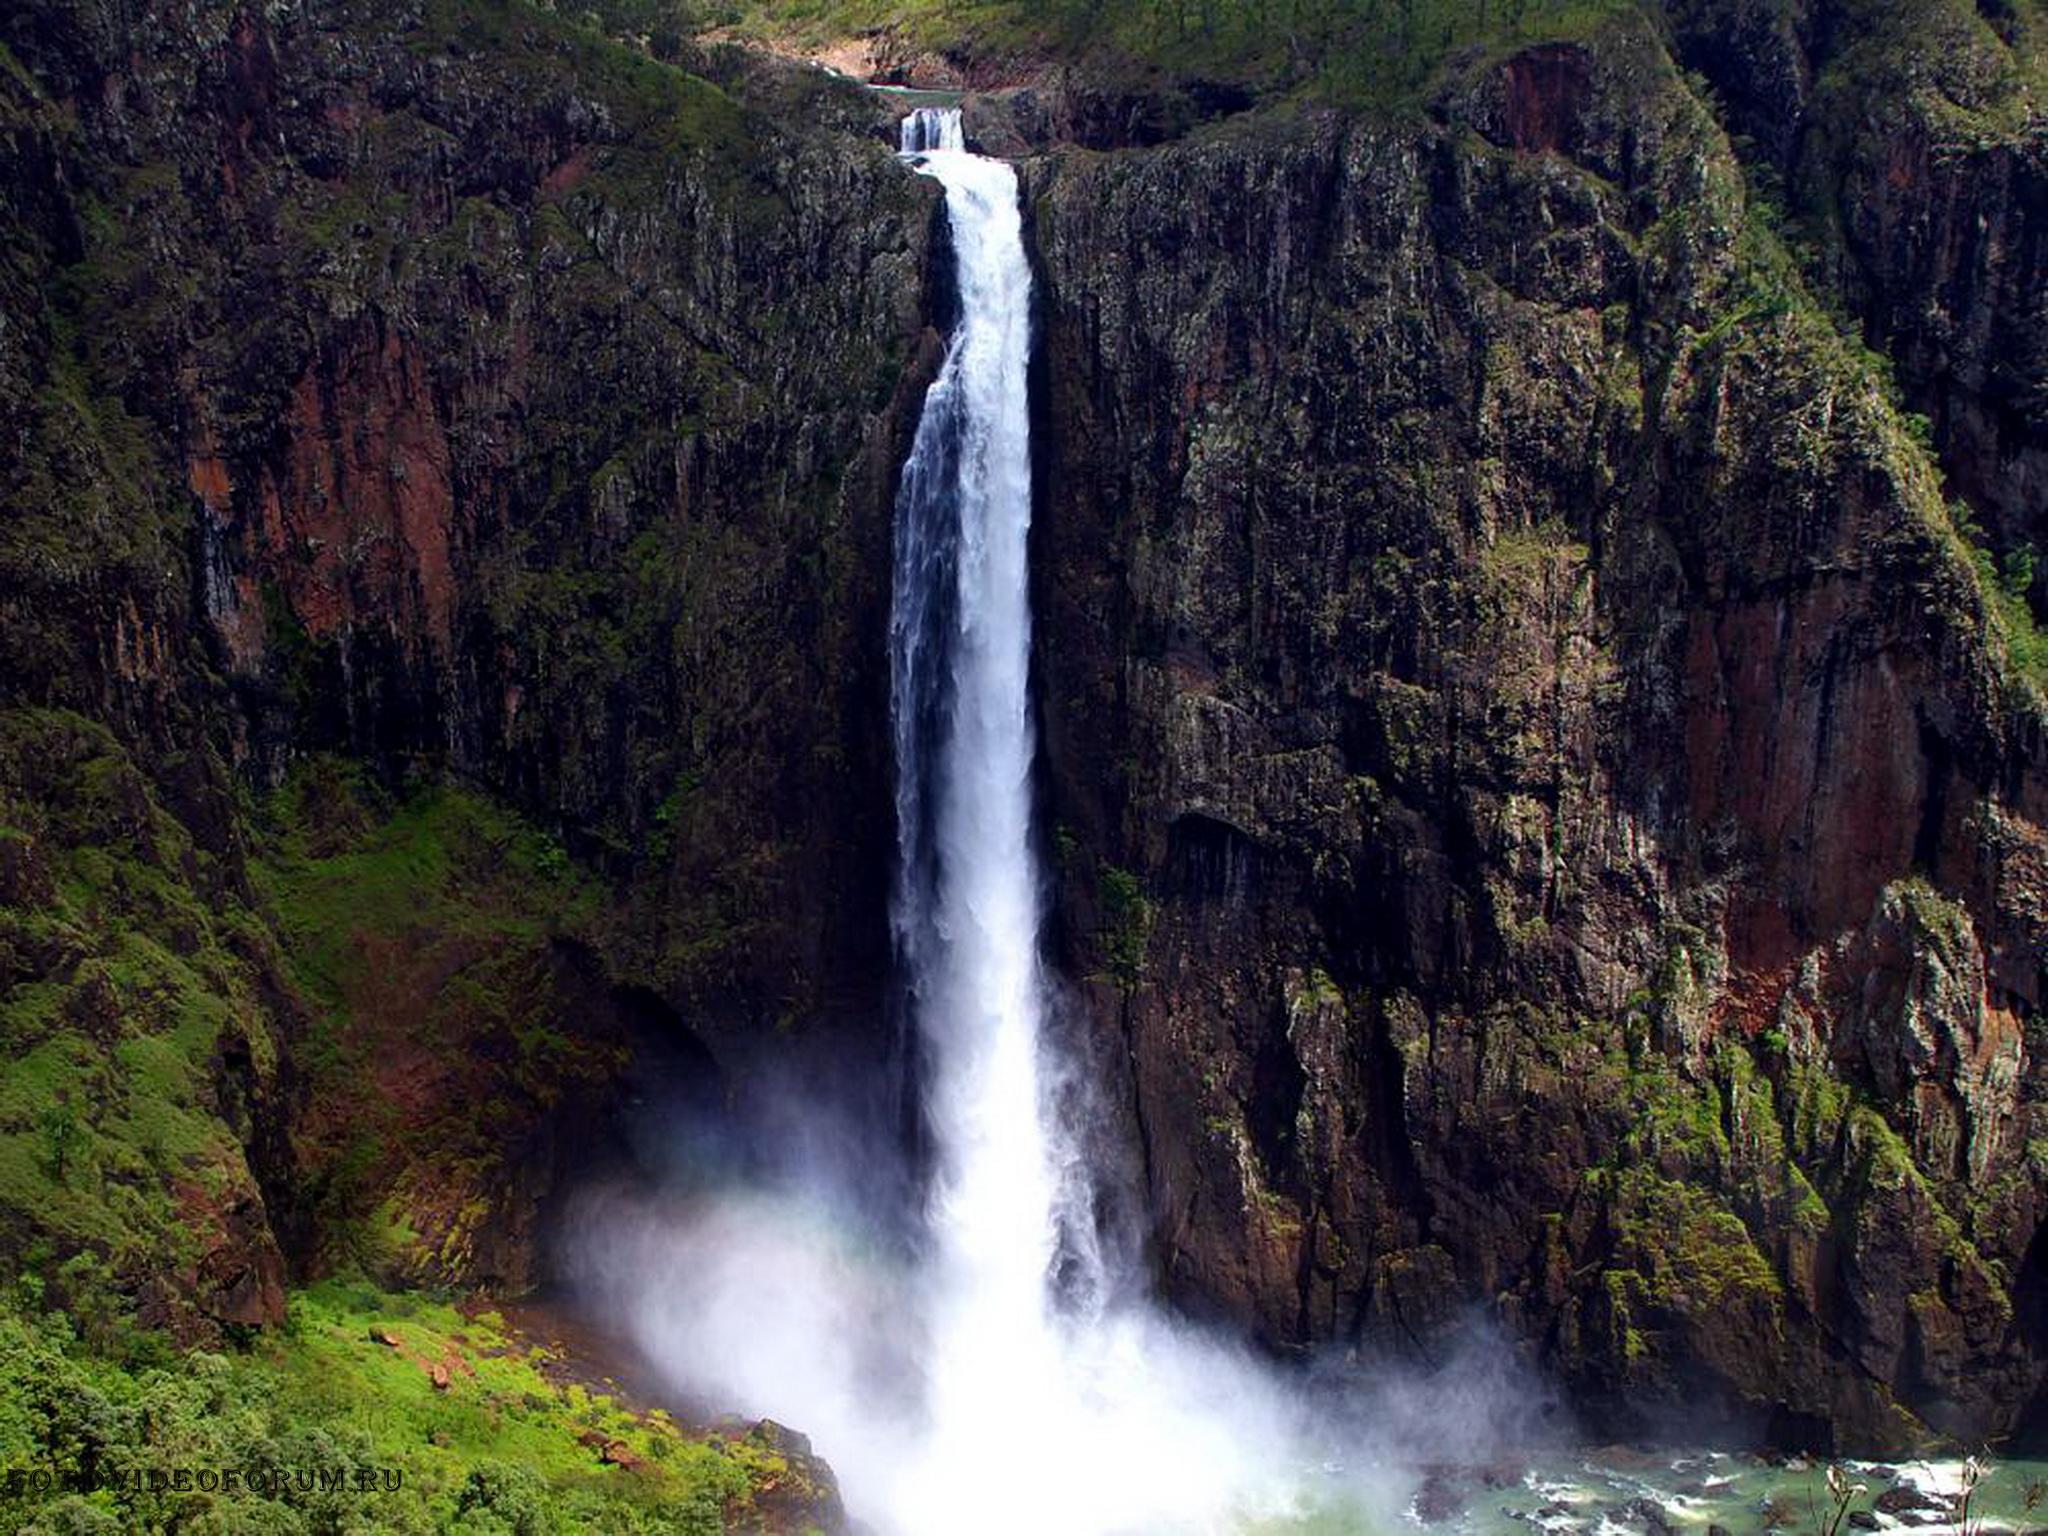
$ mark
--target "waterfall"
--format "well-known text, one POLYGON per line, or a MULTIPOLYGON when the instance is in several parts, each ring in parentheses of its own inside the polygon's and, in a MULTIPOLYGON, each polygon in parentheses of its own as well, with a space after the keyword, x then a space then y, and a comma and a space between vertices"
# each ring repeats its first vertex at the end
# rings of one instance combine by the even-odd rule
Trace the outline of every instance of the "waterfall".
POLYGON ((961 112, 957 109, 917 108, 903 119, 899 131, 900 152, 907 156, 918 155, 931 151, 945 150, 964 151, 965 146, 961 112))
POLYGON ((911 166, 943 185, 960 309, 902 475, 897 507, 891 649, 899 861, 891 918, 925 1066, 924 1101, 933 1159, 927 1217, 924 1433, 892 1503, 905 1532, 1176 1530, 1213 1517, 1245 1487, 1237 1468, 1258 1383, 1227 1413, 1199 1406, 1209 1393, 1238 1393, 1248 1377, 1226 1353, 1191 1349, 1154 1314, 1105 1315, 1106 1285, 1085 1199, 1076 1128, 1063 1123, 1048 1089, 1048 987, 1040 956, 1042 896, 1032 819, 1028 532, 1032 504, 1027 383, 1032 285, 1013 169, 965 150, 959 112, 919 109, 902 122, 901 149, 911 166), (1050 1289, 1056 1259, 1063 1274, 1059 1298, 1050 1289))
MULTIPOLYGON (((958 112, 922 109, 901 125, 905 163, 942 184, 959 312, 902 472, 896 507, 889 654, 899 856, 889 909, 907 1010, 915 1026, 928 1163, 918 1239, 908 1256, 871 1240, 860 1147, 826 1135, 780 1179, 686 1198, 677 1217, 628 1215, 590 1223, 587 1269, 606 1281, 652 1360, 711 1400, 802 1427, 840 1475, 853 1516, 882 1536, 1144 1536, 1243 1531, 1291 1507, 1304 1484, 1300 1403, 1254 1360, 1147 1303, 1096 1244, 1083 1141, 1048 1032, 1053 992, 1040 955, 1043 895, 1033 823, 1028 540, 1032 498, 1028 397, 1032 288, 1014 170, 966 151, 958 112)), ((829 1105, 793 1107, 793 1124, 829 1120, 829 1105)))
POLYGON ((920 109, 902 123, 902 151, 943 186, 957 272, 959 316, 903 472, 897 509, 891 651, 900 861, 893 910, 897 947, 926 1061, 925 1104, 934 1157, 928 1206, 933 1325, 929 1413, 942 1442, 934 1461, 957 1465, 989 1436, 1005 1434, 1018 1402, 1042 1399, 1055 1384, 1057 1349, 1046 1286, 1059 1241, 1060 1152, 1040 1073, 1046 987, 1039 956, 1041 896, 1031 820, 1033 739, 1028 690, 1031 637, 1027 550, 1031 495, 1027 383, 1031 290, 1013 169, 964 150, 958 111, 920 109))

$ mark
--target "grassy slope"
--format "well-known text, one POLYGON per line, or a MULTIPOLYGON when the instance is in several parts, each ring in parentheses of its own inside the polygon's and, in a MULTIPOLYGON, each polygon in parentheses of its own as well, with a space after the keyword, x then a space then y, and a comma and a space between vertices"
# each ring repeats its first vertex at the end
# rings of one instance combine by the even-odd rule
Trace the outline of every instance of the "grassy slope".
POLYGON ((308 1099, 296 1129, 299 1157, 319 1200, 315 1225, 323 1255, 395 1278, 436 1279, 463 1273, 478 1225, 508 1178, 501 1159, 526 1125, 563 1095, 601 1084, 618 1065, 616 1042, 569 1033, 553 973, 552 944, 586 929, 602 905, 598 889, 574 870, 555 841, 473 794, 435 787, 394 803, 339 761, 309 763, 256 813, 262 836, 251 876, 282 942, 287 971, 313 1016, 296 1056, 308 1099))
POLYGON ((215 1098, 213 1059, 225 1040, 245 1042, 256 1078, 266 1077, 278 1057, 272 1020, 258 998, 274 951, 265 930, 247 909, 224 896, 233 883, 233 848, 202 848, 102 727, 55 710, 0 714, 0 979, 0 1042, 10 1061, 0 1096, 0 1219, 17 1249, 70 1253, 89 1246, 120 1273, 173 1271, 194 1262, 220 1198, 254 1194, 254 1178, 215 1098))
POLYGON ((207 1531, 213 1536, 358 1531, 498 1533, 587 1532, 618 1536, 714 1533, 745 1519, 755 1488, 786 1477, 789 1465, 773 1448, 750 1436, 693 1438, 660 1413, 644 1414, 549 1378, 545 1357, 506 1332, 492 1313, 467 1316, 444 1303, 331 1281, 297 1295, 286 1328, 247 1351, 172 1356, 153 1337, 118 1340, 42 1307, 33 1281, 0 1300, 0 1465, 68 1473, 94 1468, 117 1484, 90 1493, 30 1488, 0 1495, 0 1525, 42 1532, 207 1531), (147 1474, 179 1470, 326 1468, 400 1473, 401 1487, 372 1493, 253 1489, 152 1489, 147 1474))
POLYGON ((34 1489, 0 1504, 0 1527, 54 1530, 328 1531, 367 1511, 390 1530, 712 1532, 787 1468, 770 1446, 691 1439, 669 1424, 552 1384, 490 1318, 466 1320, 442 1301, 334 1280, 294 1295, 282 1330, 217 1326, 194 1295, 199 1260, 223 1241, 222 1211, 262 1197, 246 1149, 250 1109, 223 1095, 223 1041, 246 1041, 257 1092, 285 1093, 277 1066, 289 1057, 305 1088, 296 1157, 329 1263, 424 1276, 460 1263, 461 1214, 498 1175, 486 1155, 500 1122, 605 1062, 562 1035, 539 971, 549 940, 581 922, 596 898, 545 837, 479 798, 446 788, 391 802, 338 764, 314 762, 247 819, 254 832, 203 848, 107 731, 60 711, 0 711, 0 1027, 11 1062, 0 1088, 0 1221, 8 1270, 0 1276, 0 1466, 72 1470, 322 1463, 401 1468, 406 1489, 368 1502, 313 1499, 282 1508, 256 1493, 98 1493, 85 1502, 34 1489), (400 1023, 428 1044, 406 1064, 420 1074, 485 1055, 497 1075, 422 1120, 362 1086, 400 1023), (376 980, 408 986, 429 972, 438 980, 410 1009, 377 1013, 376 980), (603 1464, 591 1438, 623 1442, 636 1472, 603 1464), (167 1332, 142 1325, 144 1299, 168 1293, 167 1332), (434 1362, 447 1362, 449 1387, 434 1388, 434 1362), (172 1334, 207 1346, 182 1353, 172 1334))
POLYGON ((731 27, 739 36, 774 37, 813 45, 872 32, 888 32, 914 47, 987 56, 1079 60, 1113 74, 1129 64, 1245 84, 1259 91, 1302 90, 1319 99, 1355 103, 1407 101, 1432 82, 1447 55, 1474 47, 1493 49, 1585 34, 1603 20, 1634 8, 1628 0, 1200 0, 1139 0, 1131 5, 1101 6, 1078 0, 757 0, 684 12, 682 7, 629 1, 615 7, 620 22, 679 12, 731 27))

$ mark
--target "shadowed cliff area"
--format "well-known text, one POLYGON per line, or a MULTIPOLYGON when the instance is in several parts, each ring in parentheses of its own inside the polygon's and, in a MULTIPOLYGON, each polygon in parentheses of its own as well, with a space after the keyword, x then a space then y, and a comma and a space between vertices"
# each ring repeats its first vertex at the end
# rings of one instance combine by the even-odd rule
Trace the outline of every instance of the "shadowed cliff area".
MULTIPOLYGON (((2048 948, 2048 567, 2048 251, 2040 15, 2032 0, 1610 6, 600 6, 587 16, 480 0, 269 11, 207 0, 150 9, 33 0, 0 22, 0 975, 0 1259, 23 1382, 69 1361, 111 1402, 184 1348, 224 1352, 223 1395, 296 1380, 323 1327, 361 1347, 411 1287, 516 1293, 543 1282, 550 1212, 578 1173, 617 1153, 633 1062, 657 1055, 708 1104, 799 1075, 889 1125, 887 609, 891 499, 946 310, 934 193, 889 156, 886 103, 785 56, 968 93, 969 135, 1019 160, 1040 306, 1034 379, 1036 672, 1056 938, 1172 1299, 1284 1349, 1445 1356, 1474 1308, 1495 1318, 1598 1430, 1880 1451, 2048 1429, 2042 1046, 2048 948)), ((690 1451, 668 1492, 712 1521, 797 1529, 833 1499, 754 1507, 777 1441, 741 1481, 706 1479, 690 1451)), ((410 1454, 434 1517, 506 1492, 466 1420, 410 1454)))

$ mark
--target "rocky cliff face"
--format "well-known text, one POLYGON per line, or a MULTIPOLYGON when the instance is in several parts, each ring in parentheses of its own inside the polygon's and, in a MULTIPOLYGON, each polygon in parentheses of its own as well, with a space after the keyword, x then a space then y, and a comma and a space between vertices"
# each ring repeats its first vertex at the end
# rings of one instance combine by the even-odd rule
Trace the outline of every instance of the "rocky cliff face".
POLYGON ((2040 1382, 2036 1051, 2048 940, 2048 784, 2040 693, 2012 674, 1926 460, 1864 357, 1822 318, 1751 193, 1721 126, 1647 32, 1528 51, 1447 86, 1424 124, 1308 112, 1254 121, 1143 155, 1060 154, 1034 166, 1032 204, 1046 290, 1042 660, 1062 899, 1099 1032, 1121 1045, 1169 1282, 1286 1345, 1352 1338, 1430 1352, 1469 1301, 1505 1317, 1611 1430, 1717 1407, 1748 1432, 1898 1447, 1927 1427, 1978 1436, 2012 1427, 2040 1382))
POLYGON ((430 5, 399 13, 336 6, 273 25, 228 5, 166 11, 136 37, 93 6, 34 7, 10 22, 10 101, 24 251, 8 386, 25 455, 9 494, 38 525, 17 538, 8 627, 13 692, 163 733, 180 711, 227 706, 229 764, 260 784, 307 750, 349 751, 393 774, 452 772, 498 787, 616 873, 649 877, 644 959, 678 992, 815 1005, 879 964, 869 911, 810 899, 884 857, 887 833, 831 809, 846 785, 884 782, 874 734, 889 503, 903 404, 915 392, 930 203, 832 90, 768 77, 779 117, 820 123, 801 134, 724 90, 534 11, 430 5))
MULTIPOLYGON (((1669 6, 1678 54, 1718 91, 1746 161, 1813 247, 1813 278, 1857 317, 1870 342, 1894 360, 1910 405, 1927 414, 1951 488, 1978 510, 2001 552, 2048 548, 2048 350, 2043 305, 2048 288, 2048 140, 2041 131, 2039 47, 2030 13, 2009 7, 1801 5, 1669 6)), ((2048 566, 2030 584, 2036 613, 2048 612, 2048 566)))
MULTIPOLYGON (((970 104, 974 132, 1022 155, 1044 309, 1038 404, 1040 681, 1061 943, 1141 1165, 1169 1289, 1281 1345, 1435 1351, 1469 1304, 1491 1310, 1617 1432, 1719 1408, 1741 1432, 1869 1447, 2037 1428, 2048 1323, 2038 1228, 2048 749, 2028 611, 1988 582, 1947 491, 2014 551, 2039 528, 2040 137, 2019 86, 1942 77, 1898 123, 1872 128, 1870 70, 1900 54, 1872 19, 1720 8, 1602 24, 1594 37, 1456 56, 1420 107, 1251 106, 1251 92, 1057 77, 970 104), (1936 467, 1905 407, 1933 416, 1936 467)), ((527 6, 458 2, 261 14, 196 0, 134 25, 101 5, 50 0, 1 22, 0 488, 0 1022, 28 1089, 0 1101, 0 1200, 10 1233, 99 1257, 192 1337, 275 1320, 283 1268, 386 1233, 405 1276, 521 1286, 556 1164, 603 1114, 632 1040, 662 1035, 706 1078, 837 1027, 880 1056, 887 864, 884 635, 892 483, 934 347, 932 189, 891 163, 857 94, 726 50, 675 68, 527 6)))
MULTIPOLYGON (((888 854, 883 740, 889 508, 926 361, 932 192, 893 164, 858 91, 723 54, 694 76, 530 7, 322 5, 283 15, 199 2, 151 9, 146 24, 97 4, 32 5, 0 22, 0 142, 8 189, 0 366, 0 701, 10 722, 0 786, 21 879, 7 882, 9 1049, 52 1051, 50 1087, 84 1114, 88 1170, 59 1179, 31 1104, 11 1108, 1 1131, 25 1169, 8 1209, 34 1235, 142 1133, 89 1107, 106 1081, 173 1096, 211 1126, 205 1156, 239 1202, 267 1288, 261 1321, 276 1319, 279 1241, 307 1264, 357 1240, 288 1211, 375 1219, 411 1240, 402 1272, 513 1286, 533 1278, 536 1216, 563 1148, 583 1138, 623 1034, 650 1007, 736 1064, 778 1024, 798 1038, 878 1015, 887 940, 872 890, 888 854), (212 1102, 206 1030, 175 1038, 195 1075, 147 1085, 136 1062, 33 1023, 49 994, 85 997, 146 1040, 169 1028, 149 999, 167 988, 225 996, 269 1142, 212 1102), (38 756, 52 739, 79 775, 113 774, 157 843, 70 813, 38 756), (517 807, 553 844, 494 819, 390 816, 392 800, 452 780, 517 807), (250 950, 175 976, 101 963, 134 941, 208 955, 233 936, 250 950), (601 900, 559 884, 568 867, 600 872, 601 900)), ((177 1267, 152 1198, 140 1241, 90 1234, 128 1292, 177 1267)))

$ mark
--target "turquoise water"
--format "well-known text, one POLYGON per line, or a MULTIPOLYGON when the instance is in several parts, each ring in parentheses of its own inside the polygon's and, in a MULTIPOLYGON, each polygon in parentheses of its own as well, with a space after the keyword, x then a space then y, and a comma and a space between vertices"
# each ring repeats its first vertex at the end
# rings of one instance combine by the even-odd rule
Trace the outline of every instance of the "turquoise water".
MULTIPOLYGON (((1452 1536, 1531 1536, 1535 1533, 1660 1536, 1664 1527, 1682 1536, 1704 1536, 1713 1525, 1737 1536, 1773 1531, 1823 1536, 1836 1526, 1826 1461, 1796 1459, 1780 1464, 1743 1453, 1647 1454, 1611 1449, 1531 1464, 1460 1467, 1369 1478, 1376 1491, 1358 1497, 1337 1491, 1345 1477, 1331 1469, 1332 1490, 1298 1516, 1247 1522, 1245 1536, 1381 1536, 1426 1530, 1452 1536)), ((1981 1462, 1965 1517, 1959 1502, 1969 1472, 1960 1458, 1897 1463, 1845 1462, 1840 1469, 1849 1498, 1839 1525, 1841 1536, 1868 1530, 1983 1533, 2048 1531, 2048 1461, 1981 1462)))

